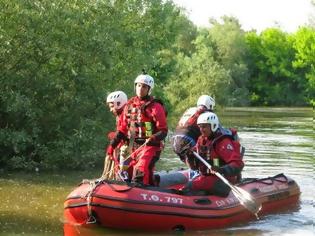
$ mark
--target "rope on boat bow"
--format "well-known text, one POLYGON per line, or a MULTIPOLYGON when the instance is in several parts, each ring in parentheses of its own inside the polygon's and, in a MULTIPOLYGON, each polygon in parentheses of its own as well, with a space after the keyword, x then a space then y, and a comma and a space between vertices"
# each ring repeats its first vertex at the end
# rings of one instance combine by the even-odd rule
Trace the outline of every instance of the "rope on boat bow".
MULTIPOLYGON (((93 194, 95 190, 99 185, 104 184, 106 183, 111 189, 117 192, 124 192, 128 191, 134 187, 136 187, 130 184, 127 184, 128 187, 125 189, 116 189, 113 185, 112 187, 112 183, 121 183, 123 182, 115 181, 110 181, 103 178, 98 178, 100 179, 92 180, 84 180, 83 183, 88 183, 90 187, 89 191, 88 192, 85 197, 86 197, 87 201, 87 205, 88 217, 86 223, 87 224, 93 224, 97 223, 97 220, 93 213, 92 208, 92 204, 93 194)), ((125 182, 122 183, 126 184, 125 182)))
POLYGON ((263 178, 248 178, 242 179, 242 181, 236 185, 240 186, 255 182, 260 183, 267 185, 271 185, 275 183, 273 182, 288 183, 289 180, 288 179, 283 173, 282 173, 275 175, 275 176, 263 178), (285 179, 283 180, 279 179, 281 178, 285 179))
POLYGON ((102 179, 93 180, 89 180, 88 182, 90 186, 90 190, 88 192, 86 196, 87 200, 87 205, 88 217, 86 223, 87 224, 93 224, 97 222, 97 221, 94 215, 91 207, 92 197, 93 197, 92 195, 97 186, 98 186, 103 183, 103 179, 101 178, 102 179))

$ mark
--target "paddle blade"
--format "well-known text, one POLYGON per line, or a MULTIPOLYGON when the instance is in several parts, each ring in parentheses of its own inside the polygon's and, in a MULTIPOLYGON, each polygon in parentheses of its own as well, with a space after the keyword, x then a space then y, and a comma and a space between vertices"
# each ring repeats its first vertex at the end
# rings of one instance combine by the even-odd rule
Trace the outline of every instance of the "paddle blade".
POLYGON ((241 188, 236 186, 233 186, 232 188, 232 192, 244 207, 251 212, 256 215, 256 216, 258 220, 258 213, 261 209, 262 207, 261 203, 258 203, 248 192, 241 188))
MULTIPOLYGON (((232 191, 235 196, 246 209, 253 213, 256 217, 258 220, 258 216, 257 214, 261 209, 261 204, 256 202, 248 192, 240 188, 229 183, 229 182, 224 176, 217 172, 215 172, 215 175, 220 179, 227 185, 231 188, 232 191)), ((193 154, 205 165, 211 170, 211 165, 207 162, 197 153, 193 151, 193 154)))

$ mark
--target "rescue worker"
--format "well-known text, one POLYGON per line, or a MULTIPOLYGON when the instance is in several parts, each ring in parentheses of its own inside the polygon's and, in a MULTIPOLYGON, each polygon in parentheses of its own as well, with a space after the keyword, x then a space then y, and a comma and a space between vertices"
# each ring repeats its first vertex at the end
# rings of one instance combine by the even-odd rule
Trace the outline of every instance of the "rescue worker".
MULTIPOLYGON (((117 131, 120 126, 122 121, 122 118, 123 110, 128 100, 127 95, 122 91, 114 91, 108 95, 105 104, 109 109, 112 114, 116 117, 116 129, 117 131)), ((105 159, 104 166, 104 170, 102 176, 107 179, 114 179, 115 175, 115 173, 113 170, 118 168, 119 154, 121 150, 120 149, 124 143, 122 140, 116 148, 112 156, 106 156, 105 159)), ((108 139, 111 140, 115 137, 115 132, 113 131, 108 133, 108 139)))
POLYGON ((153 174, 155 164, 159 159, 163 146, 162 142, 167 135, 168 130, 166 118, 166 112, 161 102, 150 95, 154 86, 154 80, 149 74, 141 74, 135 79, 134 83, 136 96, 130 99, 124 109, 123 114, 122 122, 118 128, 115 137, 111 142, 107 150, 107 155, 113 155, 113 151, 122 139, 128 139, 129 141, 130 153, 132 153, 130 158, 132 159, 129 165, 133 167, 133 169, 129 174, 131 179, 144 185, 156 185, 153 174))
MULTIPOLYGON (((122 121, 122 118, 123 110, 128 100, 127 95, 122 91, 114 91, 107 96, 106 103, 110 111, 116 118, 116 131, 119 128, 122 121)), ((110 140, 114 138, 115 134, 115 132, 110 132, 108 136, 108 137, 110 140)))
POLYGON ((197 107, 192 107, 186 110, 180 119, 176 128, 175 133, 172 139, 172 144, 173 150, 179 157, 183 162, 187 164, 190 169, 195 170, 197 165, 195 164, 196 158, 190 155, 186 151, 195 146, 197 140, 201 133, 197 124, 197 120, 199 116, 205 112, 209 111, 213 111, 215 104, 215 100, 211 96, 207 95, 201 95, 197 101, 197 107))
POLYGON ((241 172, 244 166, 242 159, 241 146, 238 140, 234 140, 234 135, 219 125, 219 120, 216 114, 212 112, 208 112, 201 114, 198 118, 197 123, 200 129, 201 135, 198 139, 194 150, 213 167, 210 171, 203 163, 198 160, 198 165, 197 166, 201 174, 188 183, 184 190, 191 190, 195 191, 199 190, 203 190, 210 194, 213 194, 221 196, 226 196, 229 194, 230 188, 219 179, 214 173, 215 171, 220 173, 232 183, 236 183, 239 175, 241 172))

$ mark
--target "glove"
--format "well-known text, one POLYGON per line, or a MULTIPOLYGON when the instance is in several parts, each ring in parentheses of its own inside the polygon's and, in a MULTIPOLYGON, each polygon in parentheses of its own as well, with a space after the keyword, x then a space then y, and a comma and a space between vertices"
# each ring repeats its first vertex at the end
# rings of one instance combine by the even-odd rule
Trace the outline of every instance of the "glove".
POLYGON ((110 145, 109 145, 106 151, 106 154, 109 156, 113 156, 114 150, 114 148, 110 145))
POLYGON ((223 175, 224 173, 224 169, 220 167, 216 166, 212 166, 211 168, 211 172, 213 175, 215 171, 216 172, 219 173, 223 175))
POLYGON ((107 135, 108 140, 113 140, 115 138, 116 134, 116 132, 109 132, 107 135))
POLYGON ((155 137, 153 134, 151 137, 150 135, 150 137, 146 139, 145 143, 147 144, 151 144, 151 142, 154 142, 156 138, 155 137))

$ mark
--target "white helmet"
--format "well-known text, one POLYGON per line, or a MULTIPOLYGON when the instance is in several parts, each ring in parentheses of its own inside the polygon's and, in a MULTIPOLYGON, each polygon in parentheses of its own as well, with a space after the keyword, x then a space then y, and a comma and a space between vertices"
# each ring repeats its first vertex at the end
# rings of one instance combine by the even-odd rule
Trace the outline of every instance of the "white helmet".
POLYGON ((150 75, 146 74, 142 74, 138 76, 137 77, 134 82, 135 86, 138 82, 139 83, 145 84, 149 86, 149 89, 148 94, 150 95, 152 91, 152 90, 154 87, 154 80, 150 75))
POLYGON ((209 109, 213 110, 215 105, 215 101, 211 96, 207 95, 202 95, 198 98, 197 105, 198 106, 202 105, 204 106, 208 109, 209 109))
POLYGON ((219 120, 216 114, 212 112, 206 112, 204 113, 203 113, 198 117, 197 122, 198 126, 200 124, 210 124, 212 132, 215 132, 219 127, 219 120))
POLYGON ((114 108, 117 110, 121 109, 127 102, 127 95, 122 91, 115 91, 111 93, 107 96, 107 98, 106 102, 108 103, 112 103, 114 104, 114 108))

